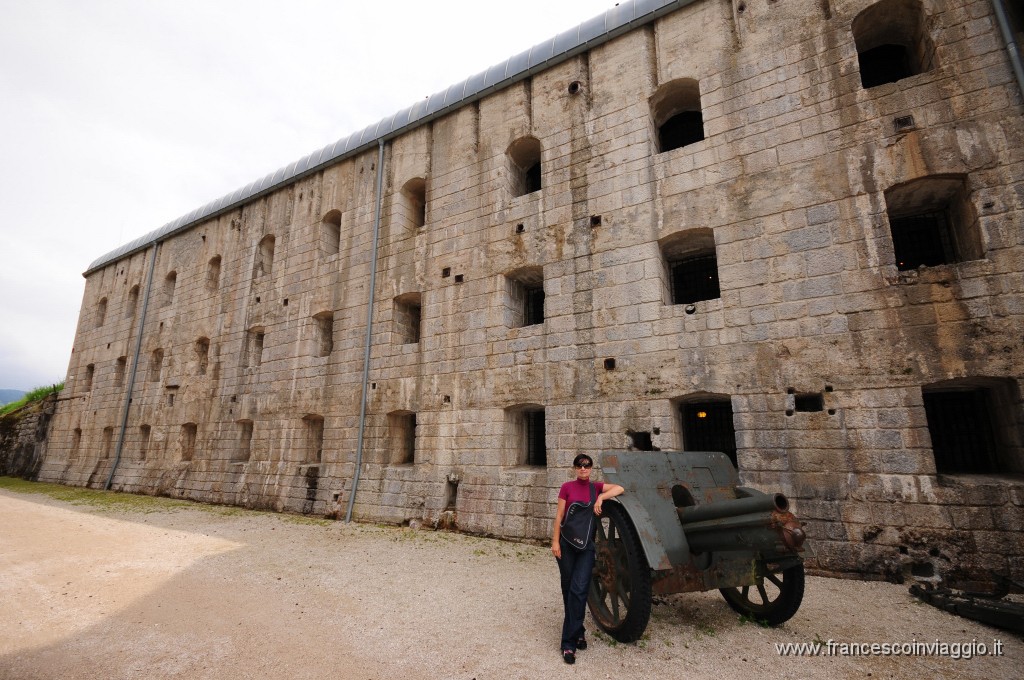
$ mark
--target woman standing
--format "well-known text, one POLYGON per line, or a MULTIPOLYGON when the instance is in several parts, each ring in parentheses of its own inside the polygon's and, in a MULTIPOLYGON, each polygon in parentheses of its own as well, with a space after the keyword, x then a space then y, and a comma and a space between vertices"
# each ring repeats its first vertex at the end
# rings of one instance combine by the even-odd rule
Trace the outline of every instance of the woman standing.
POLYGON ((583 623, 592 570, 595 562, 595 547, 593 537, 597 518, 601 515, 603 501, 624 493, 623 487, 615 484, 590 481, 593 465, 592 457, 580 453, 573 461, 576 479, 562 484, 559 494, 551 547, 559 568, 564 608, 564 620, 562 630, 561 649, 564 663, 574 664, 576 651, 587 647, 583 623), (566 523, 564 536, 562 522, 566 523))

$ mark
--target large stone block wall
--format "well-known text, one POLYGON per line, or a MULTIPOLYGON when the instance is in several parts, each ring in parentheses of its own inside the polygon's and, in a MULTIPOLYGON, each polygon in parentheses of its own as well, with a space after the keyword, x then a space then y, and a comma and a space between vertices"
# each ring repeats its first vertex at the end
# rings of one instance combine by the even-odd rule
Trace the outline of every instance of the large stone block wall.
MULTIPOLYGON (((925 0, 923 10, 936 66, 894 83, 863 89, 851 23, 871 2, 700 1, 386 143, 363 462, 354 517, 378 521, 454 521, 462 530, 518 538, 548 535, 557 489, 576 453, 627 448, 641 431, 661 450, 686 447, 680 403, 710 394, 731 404, 741 478, 746 485, 786 492, 809 527, 812 565, 826 571, 899 577, 906 570, 982 579, 990 569, 1024 576, 1021 371, 1024 300, 1024 108, 987 0, 925 0), (1004 475, 937 474, 921 387, 952 379, 993 379, 1012 387, 1001 425, 1016 446, 1004 475), (980 237, 982 258, 907 271, 897 269, 884 192, 910 180, 961 177, 980 237), (713 235, 721 297, 673 305, 662 245, 693 228, 713 235), (705 139, 659 154, 651 99, 677 78, 697 83, 705 139), (542 189, 517 197, 509 146, 528 135, 541 142, 542 189), (543 273, 544 322, 518 327, 515 276, 526 268, 543 273), (521 409, 544 408, 547 465, 524 465, 521 409), (802 393, 821 394, 823 411, 797 411, 793 400, 802 393), (408 342, 409 300, 421 306, 419 342, 408 342), (417 227, 416 178, 425 180, 425 224, 417 227), (415 459, 402 458, 411 415, 415 414, 415 459), (910 115, 914 123, 897 131, 895 120, 910 115)), ((365 152, 159 244, 124 446, 112 486, 119 489, 322 514, 345 513, 355 471, 375 206, 376 152, 365 152), (338 253, 331 243, 332 210, 341 213, 338 253), (324 313, 333 345, 325 355, 324 313)), ((132 304, 130 290, 145 291, 152 248, 89 274, 67 384, 73 400, 61 403, 40 478, 79 485, 104 483, 114 462, 142 300, 132 304)))
POLYGON ((50 421, 54 413, 58 395, 52 394, 40 400, 32 403, 4 415, 0 416, 0 475, 21 477, 30 479, 36 476, 45 457, 50 429, 50 421))

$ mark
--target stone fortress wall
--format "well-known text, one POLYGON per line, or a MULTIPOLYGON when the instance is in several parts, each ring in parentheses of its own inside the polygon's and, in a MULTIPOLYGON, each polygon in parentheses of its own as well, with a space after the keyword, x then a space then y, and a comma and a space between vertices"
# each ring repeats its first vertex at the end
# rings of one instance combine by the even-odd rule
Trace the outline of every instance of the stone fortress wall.
MULTIPOLYGON (((365 521, 454 523, 460 530, 520 539, 547 537, 558 487, 576 453, 623 449, 733 448, 744 484, 788 494, 808 526, 811 565, 825 571, 898 577, 907 572, 980 580, 991 569, 1024 578, 1024 411, 1019 390, 1024 357, 1024 107, 989 0, 700 0, 386 142, 364 444, 353 517, 365 521)), ((372 148, 163 240, 156 249, 148 247, 89 271, 67 383, 39 479, 102 487, 112 473, 146 290, 150 289, 122 454, 110 483, 116 489, 344 517, 356 469, 379 153, 372 148)))

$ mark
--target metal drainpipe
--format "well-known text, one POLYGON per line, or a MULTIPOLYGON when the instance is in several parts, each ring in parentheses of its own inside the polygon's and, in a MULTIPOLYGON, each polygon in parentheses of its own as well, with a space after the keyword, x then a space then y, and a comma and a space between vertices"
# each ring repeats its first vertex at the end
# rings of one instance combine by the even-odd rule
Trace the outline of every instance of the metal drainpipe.
POLYGON ((350 523, 361 469, 368 395, 367 390, 370 361, 373 310, 375 299, 375 282, 377 266, 377 255, 382 205, 382 192, 384 149, 384 138, 379 139, 376 186, 376 200, 371 257, 371 271, 366 336, 364 351, 364 363, 361 407, 354 474, 346 513, 345 522, 350 523))
POLYGON ((110 472, 104 487, 105 491, 111 488, 113 478, 121 458, 123 447, 132 395, 136 376, 150 294, 157 253, 161 244, 157 242, 153 247, 141 313, 131 369, 123 409, 121 426, 114 459, 110 472))
POLYGON ((1014 72, 1021 95, 1024 97, 1024 66, 1022 66, 1021 54, 1017 45, 1013 30, 1008 20, 1005 7, 1003 0, 992 0, 993 8, 1002 34, 1007 46, 1008 55, 1014 72))

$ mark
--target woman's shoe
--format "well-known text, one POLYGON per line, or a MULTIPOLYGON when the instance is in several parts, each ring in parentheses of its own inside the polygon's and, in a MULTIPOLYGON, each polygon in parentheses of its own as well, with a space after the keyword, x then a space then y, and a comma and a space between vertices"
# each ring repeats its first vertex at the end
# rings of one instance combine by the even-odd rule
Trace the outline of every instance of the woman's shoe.
POLYGON ((575 664, 575 654, 573 650, 566 649, 562 651, 563 661, 567 664, 575 664))
POLYGON ((587 649, 588 645, 587 641, 585 636, 581 636, 577 642, 577 650, 583 650, 587 649))

